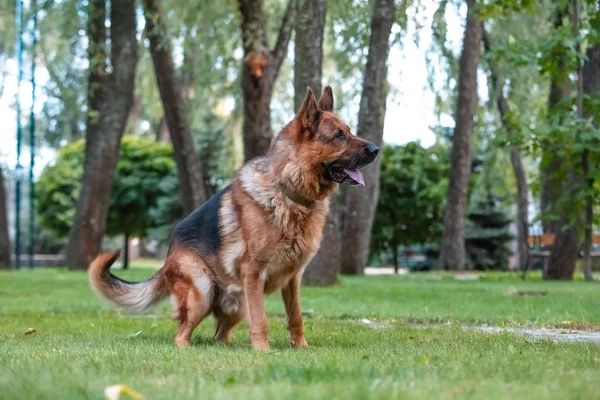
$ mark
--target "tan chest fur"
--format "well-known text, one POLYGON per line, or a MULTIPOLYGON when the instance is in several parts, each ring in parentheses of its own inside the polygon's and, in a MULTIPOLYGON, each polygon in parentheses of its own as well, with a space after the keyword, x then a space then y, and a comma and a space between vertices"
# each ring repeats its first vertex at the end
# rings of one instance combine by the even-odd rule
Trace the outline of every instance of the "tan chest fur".
POLYGON ((223 249, 221 253, 222 267, 239 285, 242 274, 258 274, 265 283, 265 292, 270 293, 279 289, 283 286, 306 265, 318 250, 329 206, 328 200, 318 202, 312 210, 294 203, 285 196, 261 174, 257 173, 255 169, 250 169, 245 176, 243 169, 239 181, 232 186, 231 196, 224 199, 221 211, 221 220, 224 237, 223 249))

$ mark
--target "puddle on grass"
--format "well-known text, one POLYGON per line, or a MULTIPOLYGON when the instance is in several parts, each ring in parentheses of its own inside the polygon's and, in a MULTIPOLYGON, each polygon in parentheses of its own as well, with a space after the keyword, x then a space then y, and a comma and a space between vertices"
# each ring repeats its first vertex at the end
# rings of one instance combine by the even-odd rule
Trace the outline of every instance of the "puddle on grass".
MULTIPOLYGON (((483 325, 479 326, 461 326, 462 329, 478 332, 487 333, 503 333, 507 332, 512 334, 528 336, 533 340, 552 340, 558 342, 566 342, 570 343, 579 342, 600 344, 600 331, 584 331, 567 329, 539 328, 505 328, 496 326, 483 325)), ((364 318, 357 321, 360 323, 373 329, 391 328, 394 324, 382 321, 375 321, 364 318)), ((436 328, 440 328, 444 325, 436 324, 418 324, 416 325, 406 325, 417 329, 436 328)), ((445 326, 453 324, 449 323, 445 326)))
POLYGON ((600 332, 589 332, 572 330, 558 329, 546 329, 524 328, 505 328, 490 326, 479 326, 475 327, 464 327, 464 329, 474 330, 479 332, 490 333, 499 333, 506 332, 519 335, 525 335, 530 337, 534 340, 551 340, 565 342, 583 342, 600 344, 600 332))
POLYGON ((391 327, 390 323, 373 321, 365 318, 364 318, 360 320, 361 323, 371 328, 376 329, 387 328, 391 327))

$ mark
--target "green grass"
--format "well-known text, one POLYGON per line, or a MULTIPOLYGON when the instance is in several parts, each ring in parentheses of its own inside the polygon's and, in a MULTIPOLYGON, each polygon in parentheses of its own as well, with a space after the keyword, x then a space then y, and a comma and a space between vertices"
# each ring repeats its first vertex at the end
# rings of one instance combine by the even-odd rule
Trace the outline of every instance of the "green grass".
MULTIPOLYGON (((226 399, 300 398, 341 399, 448 399, 452 398, 511 399, 551 398, 588 399, 600 397, 600 346, 592 344, 555 343, 551 341, 532 341, 522 336, 480 333, 464 329, 465 325, 488 323, 503 326, 571 326, 592 329, 600 326, 600 287, 594 284, 505 281, 459 281, 437 274, 417 274, 401 277, 380 276, 342 279, 341 285, 331 288, 304 288, 302 293, 306 335, 313 348, 298 351, 289 348, 282 305, 278 295, 271 296, 266 304, 269 313, 271 353, 256 353, 251 349, 245 323, 236 329, 231 346, 211 342, 214 321, 208 319, 196 331, 190 348, 179 350, 172 343, 176 324, 168 319, 169 306, 164 304, 141 316, 128 315, 111 309, 92 294, 83 273, 54 270, 36 270, 0 273, 0 399, 102 398, 105 386, 123 383, 142 393, 149 399, 179 399, 183 398, 226 399), (361 318, 385 321, 390 327, 374 329, 360 322, 361 318), (514 294, 518 290, 547 290, 547 296, 524 297, 514 294), (38 330, 33 335, 22 334, 30 327, 38 330)), ((140 280, 150 276, 151 270, 135 269, 119 274, 131 280, 140 280)))

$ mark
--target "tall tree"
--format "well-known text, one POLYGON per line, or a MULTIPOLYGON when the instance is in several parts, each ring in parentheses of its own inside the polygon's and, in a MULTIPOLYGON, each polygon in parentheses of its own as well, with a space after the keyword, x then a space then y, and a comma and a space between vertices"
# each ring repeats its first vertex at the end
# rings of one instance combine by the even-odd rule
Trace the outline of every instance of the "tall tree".
MULTIPOLYGON (((551 141, 547 139, 542 142, 542 160, 540 164, 540 174, 541 188, 540 209, 546 216, 542 220, 543 229, 544 233, 556 233, 562 225, 554 218, 548 218, 549 215, 556 213, 556 205, 562 192, 563 180, 559 174, 562 161, 560 155, 562 149, 551 141)), ((566 112, 566 108, 572 106, 565 100, 571 97, 572 91, 572 84, 568 74, 568 59, 565 49, 557 46, 552 55, 553 64, 550 69, 550 90, 547 103, 549 121, 551 125, 560 124, 566 112)), ((559 8, 555 12, 553 25, 555 34, 563 28, 563 20, 568 14, 568 9, 559 8)))
MULTIPOLYGON (((521 152, 518 143, 515 143, 515 124, 511 119, 509 112, 509 105, 508 101, 504 95, 500 82, 503 82, 495 65, 493 60, 489 58, 488 63, 490 74, 490 84, 492 91, 496 97, 496 103, 502 124, 511 141, 509 152, 512 166, 517 186, 517 224, 518 238, 517 236, 519 265, 522 270, 527 271, 529 264, 529 254, 528 237, 529 233, 528 206, 528 192, 527 179, 522 160, 521 152)), ((483 27, 482 35, 485 51, 489 56, 492 52, 491 40, 487 31, 483 27)))
POLYGON ((84 175, 76 212, 66 251, 66 263, 70 269, 85 269, 100 250, 102 240, 105 230, 110 196, 121 139, 133 100, 135 75, 137 60, 136 17, 135 12, 136 4, 134 0, 113 1, 110 5, 110 53, 111 69, 107 68, 107 45, 106 14, 107 4, 105 0, 90 0, 88 4, 88 51, 89 65, 88 88, 88 112, 86 124, 86 137, 84 175))
POLYGON ((439 265, 440 269, 457 270, 463 270, 465 266, 465 211, 467 203, 468 185, 471 169, 471 140, 473 132, 474 117, 478 101, 477 90, 477 71, 481 50, 481 39, 482 23, 474 14, 475 0, 467 0, 468 11, 462 51, 459 63, 458 88, 458 96, 452 147, 451 163, 447 196, 447 205, 444 220, 444 227, 439 265))
POLYGON ((296 0, 289 0, 285 14, 281 23, 275 47, 270 51, 267 33, 267 23, 262 0, 238 0, 239 9, 241 14, 241 28, 243 41, 244 59, 242 70, 242 87, 244 103, 244 111, 243 130, 245 159, 248 160, 265 154, 270 146, 272 138, 270 103, 274 84, 287 51, 289 41, 292 33, 296 10, 296 0))
MULTIPOLYGON (((326 0, 298 0, 297 4, 294 49, 295 49, 294 80, 294 109, 298 110, 303 102, 307 87, 311 87, 315 93, 320 93, 322 85, 323 41, 326 16, 326 0)), ((339 266, 339 249, 335 254, 330 245, 339 244, 339 240, 330 240, 333 234, 339 236, 339 228, 335 211, 330 211, 324 231, 324 238, 321 249, 315 256, 305 271, 302 283, 310 285, 330 285, 335 283, 339 266)))
MULTIPOLYGON (((383 126, 386 108, 387 63, 389 48, 389 40, 392 26, 395 20, 396 8, 393 0, 375 0, 373 6, 369 47, 363 82, 363 90, 361 98, 357 130, 357 135, 364 138, 381 147, 383 136, 383 126)), ((348 212, 345 218, 342 239, 342 273, 349 274, 362 274, 368 260, 371 232, 374 220, 375 210, 378 201, 381 158, 378 158, 373 164, 365 169, 364 174, 365 188, 346 191, 346 205, 348 212)))
MULTIPOLYGON (((591 156, 588 145, 586 145, 582 155, 582 166, 584 182, 585 204, 585 215, 584 226, 585 230, 584 241, 584 251, 583 270, 586 281, 593 281, 593 276, 591 270, 591 253, 593 234, 592 228, 594 214, 593 211, 593 189, 595 181, 596 171, 592 170, 591 156)), ((581 72, 582 86, 582 95, 598 99, 600 96, 600 42, 594 46, 589 48, 586 53, 586 61, 581 72)), ((583 100, 577 105, 582 107, 582 116, 588 118, 594 115, 591 107, 584 107, 583 100)), ((597 147, 597 139, 591 143, 597 147)), ((597 121, 593 121, 595 126, 597 121)))
POLYGON ((323 48, 324 30, 326 18, 326 0, 297 0, 297 4, 294 47, 295 52, 294 59, 294 106, 295 110, 299 109, 303 103, 307 87, 311 87, 314 93, 321 93, 322 81, 323 48))
MULTIPOLYGON (((544 279, 551 280, 571 280, 576 267, 580 244, 579 237, 579 226, 582 219, 578 209, 566 204, 573 200, 567 194, 581 187, 581 175, 572 168, 567 168, 566 181, 561 173, 570 160, 564 154, 563 149, 552 140, 546 140, 541 168, 542 188, 542 211, 551 214, 559 214, 559 218, 545 225, 555 237, 544 271, 544 279)), ((566 117, 572 106, 568 100, 572 92, 572 84, 569 76, 570 70, 569 65, 568 48, 558 46, 555 51, 555 64, 550 71, 551 84, 548 105, 548 113, 552 123, 560 125, 566 117)), ((565 17, 572 19, 573 15, 567 4, 564 9, 558 9, 555 16, 554 28, 559 33, 563 26, 565 17)))
POLYGON ((4 178, 2 168, 0 168, 0 269, 9 269, 11 266, 11 246, 8 229, 8 220, 6 202, 7 198, 4 183, 4 178))
POLYGON ((149 39, 155 74, 163 106, 166 123, 175 154, 183 210, 185 214, 189 214, 207 200, 207 195, 204 180, 204 176, 198 156, 195 150, 186 108, 187 99, 183 90, 190 78, 178 76, 173 63, 170 40, 167 36, 158 0, 143 0, 146 23, 146 31, 149 39))

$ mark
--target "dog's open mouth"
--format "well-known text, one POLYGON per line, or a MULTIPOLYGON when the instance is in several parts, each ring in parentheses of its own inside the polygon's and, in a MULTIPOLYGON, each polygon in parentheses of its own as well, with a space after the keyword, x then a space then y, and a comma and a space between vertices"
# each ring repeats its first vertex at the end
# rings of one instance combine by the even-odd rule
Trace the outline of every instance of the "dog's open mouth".
POLYGON ((336 182, 347 185, 365 185, 364 179, 362 173, 356 169, 345 168, 341 167, 333 166, 328 169, 329 177, 336 182))

